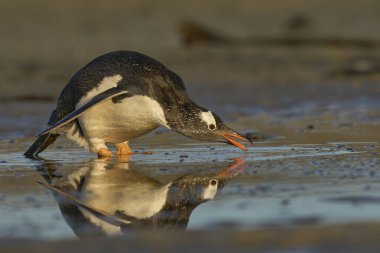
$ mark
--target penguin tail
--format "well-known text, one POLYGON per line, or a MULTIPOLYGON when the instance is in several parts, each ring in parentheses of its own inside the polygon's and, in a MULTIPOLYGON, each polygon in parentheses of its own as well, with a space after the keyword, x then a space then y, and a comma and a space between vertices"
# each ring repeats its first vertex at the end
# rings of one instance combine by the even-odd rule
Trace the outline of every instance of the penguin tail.
POLYGON ((46 133, 38 137, 38 138, 32 145, 23 155, 29 158, 37 158, 37 155, 44 150, 56 140, 59 135, 59 134, 46 133))

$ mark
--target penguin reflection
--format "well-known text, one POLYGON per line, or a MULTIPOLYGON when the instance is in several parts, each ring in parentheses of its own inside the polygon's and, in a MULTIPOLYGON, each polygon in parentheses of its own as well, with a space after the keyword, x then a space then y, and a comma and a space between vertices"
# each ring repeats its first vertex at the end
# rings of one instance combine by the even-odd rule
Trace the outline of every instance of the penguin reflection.
POLYGON ((84 238, 102 235, 115 235, 138 229, 152 229, 156 228, 175 229, 186 229, 192 211, 200 204, 214 198, 218 190, 222 188, 228 180, 237 175, 245 169, 244 161, 238 157, 232 166, 221 172, 206 176, 202 176, 190 174, 182 176, 166 184, 161 183, 155 179, 130 169, 131 163, 118 163, 112 164, 99 160, 91 162, 89 167, 83 167, 62 178, 54 178, 53 174, 49 173, 44 176, 50 184, 40 183, 53 191, 63 217, 79 238, 84 238))

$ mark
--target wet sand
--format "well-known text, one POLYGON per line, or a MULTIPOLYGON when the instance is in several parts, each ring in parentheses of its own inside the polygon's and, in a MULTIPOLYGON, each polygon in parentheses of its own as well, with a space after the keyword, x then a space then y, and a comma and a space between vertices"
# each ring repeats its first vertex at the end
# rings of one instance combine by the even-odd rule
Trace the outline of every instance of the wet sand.
POLYGON ((100 2, 75 4, 69 2, 50 4, 43 0, 32 4, 0 3, 1 33, 7 35, 1 41, 0 78, 0 234, 2 251, 64 251, 82 249, 93 251, 112 248, 116 251, 127 249, 145 251, 158 248, 166 253, 183 249, 193 252, 202 250, 227 252, 231 249, 271 251, 337 252, 378 251, 380 212, 380 166, 379 153, 380 129, 379 48, 341 48, 334 46, 264 46, 202 42, 194 45, 184 45, 179 28, 184 20, 194 21, 238 42, 243 38, 290 35, 336 36, 378 40, 376 12, 380 7, 376 1, 363 1, 342 5, 324 1, 302 4, 298 1, 270 1, 266 4, 248 1, 232 5, 226 0, 214 7, 214 3, 182 4, 163 1, 160 6, 136 2, 105 4, 100 2), (161 128, 132 142, 132 148, 140 152, 151 151, 152 155, 135 154, 129 162, 113 160, 105 162, 110 167, 128 164, 130 170, 165 184, 185 175, 213 176, 229 168, 236 158, 245 160, 245 170, 227 182, 214 198, 196 207, 191 213, 187 232, 159 231, 135 231, 121 237, 78 241, 63 217, 51 192, 35 182, 44 180, 42 170, 53 170, 59 178, 84 167, 93 170, 100 162, 91 154, 62 139, 43 153, 44 161, 31 161, 21 155, 33 141, 33 136, 43 128, 62 88, 73 73, 97 55, 118 49, 127 49, 140 51, 156 58, 183 77, 190 95, 196 102, 215 111, 234 129, 257 136, 247 152, 220 144, 193 141, 161 128), (293 28, 291 20, 301 15, 301 28, 293 28))
POLYGON ((186 235, 170 232, 164 234, 151 232, 139 233, 131 237, 116 237, 105 240, 101 240, 93 241, 89 240, 81 241, 61 241, 49 243, 38 241, 17 241, 11 240, 2 242, 2 249, 8 252, 49 252, 53 251, 58 252, 76 251, 77 250, 92 252, 104 252, 104 250, 111 250, 114 252, 125 252, 126 250, 144 252, 144 251, 175 252, 179 250, 186 252, 203 252, 206 248, 208 252, 229 252, 238 250, 240 252, 252 252, 253 249, 257 252, 358 252, 362 251, 369 252, 377 252, 378 248, 378 224, 355 224, 357 225, 336 226, 296 229, 268 229, 261 231, 245 231, 223 232, 218 231, 204 232, 199 231, 186 233, 186 235))

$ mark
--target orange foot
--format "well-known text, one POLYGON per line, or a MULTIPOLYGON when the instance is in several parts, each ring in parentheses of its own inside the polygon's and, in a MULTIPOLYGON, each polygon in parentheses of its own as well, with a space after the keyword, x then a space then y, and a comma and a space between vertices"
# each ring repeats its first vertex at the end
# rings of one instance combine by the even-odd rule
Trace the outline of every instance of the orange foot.
POLYGON ((113 155, 111 151, 110 151, 106 148, 101 148, 97 153, 99 158, 101 158, 112 157, 113 155))
POLYGON ((116 154, 119 155, 131 155, 132 153, 132 152, 128 144, 124 143, 119 143, 121 144, 116 144, 116 154))

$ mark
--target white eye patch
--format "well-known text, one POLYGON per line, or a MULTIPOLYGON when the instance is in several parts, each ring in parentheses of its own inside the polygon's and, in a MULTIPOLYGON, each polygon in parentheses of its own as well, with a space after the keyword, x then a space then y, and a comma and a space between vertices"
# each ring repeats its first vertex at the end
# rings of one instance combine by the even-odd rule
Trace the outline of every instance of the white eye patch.
POLYGON ((200 113, 200 117, 207 125, 210 131, 211 130, 215 130, 216 128, 216 121, 211 111, 206 111, 208 112, 202 112, 200 113))
POLYGON ((203 189, 202 196, 201 194, 202 199, 213 199, 215 196, 217 192, 218 188, 218 180, 214 179, 211 179, 209 182, 208 186, 203 189))

